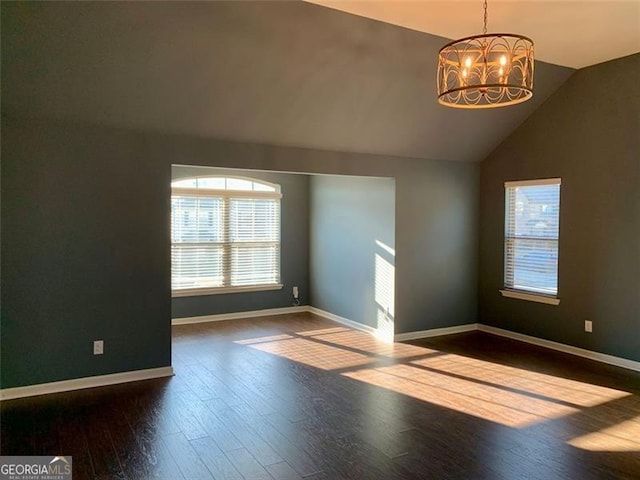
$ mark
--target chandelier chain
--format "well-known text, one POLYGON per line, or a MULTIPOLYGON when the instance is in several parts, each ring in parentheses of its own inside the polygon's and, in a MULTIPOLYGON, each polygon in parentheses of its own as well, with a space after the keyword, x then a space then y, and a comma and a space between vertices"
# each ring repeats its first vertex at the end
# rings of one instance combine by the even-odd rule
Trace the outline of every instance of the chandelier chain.
POLYGON ((484 21, 483 34, 486 34, 487 32, 487 16, 488 18, 487 9, 487 0, 484 0, 483 6, 484 10, 484 21))

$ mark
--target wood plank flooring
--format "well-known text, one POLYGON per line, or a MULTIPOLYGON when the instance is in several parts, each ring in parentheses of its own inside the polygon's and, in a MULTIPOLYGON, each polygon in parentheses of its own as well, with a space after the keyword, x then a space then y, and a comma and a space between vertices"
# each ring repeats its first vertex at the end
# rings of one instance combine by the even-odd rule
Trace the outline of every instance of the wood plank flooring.
POLYGON ((0 409, 1 455, 73 455, 74 479, 232 479, 236 480, 341 479, 640 479, 640 374, 479 332, 472 332, 389 346, 367 335, 306 313, 173 327, 173 360, 176 377, 3 402, 0 409))

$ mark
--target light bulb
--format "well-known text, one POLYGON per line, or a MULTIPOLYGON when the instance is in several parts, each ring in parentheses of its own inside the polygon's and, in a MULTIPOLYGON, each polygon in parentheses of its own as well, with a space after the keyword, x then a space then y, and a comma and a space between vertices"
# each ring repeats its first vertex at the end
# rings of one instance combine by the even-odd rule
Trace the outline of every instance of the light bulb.
POLYGON ((462 72, 462 77, 465 78, 467 77, 467 69, 463 69, 462 72))
POLYGON ((467 57, 465 61, 465 65, 467 68, 471 67, 472 62, 470 57, 467 57))
POLYGON ((500 59, 500 65, 505 66, 507 62, 507 59, 505 55, 502 55, 500 59))

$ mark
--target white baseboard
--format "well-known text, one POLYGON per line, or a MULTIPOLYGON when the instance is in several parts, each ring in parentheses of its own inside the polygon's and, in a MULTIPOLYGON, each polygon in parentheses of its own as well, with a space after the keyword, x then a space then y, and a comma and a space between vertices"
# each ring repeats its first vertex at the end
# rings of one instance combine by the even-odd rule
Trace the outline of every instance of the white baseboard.
POLYGON ((309 311, 309 306, 290 306, 292 307, 276 308, 252 311, 248 311, 220 314, 210 315, 190 317, 172 318, 172 325, 180 325, 213 322, 230 320, 251 318, 287 314, 305 312, 309 311))
POLYGON ((393 332, 386 332, 380 329, 377 329, 367 325, 362 324, 314 307, 308 306, 306 311, 344 325, 354 329, 368 333, 381 340, 393 343, 393 332))
POLYGON ((454 334, 478 330, 478 323, 473 323, 471 324, 467 324, 449 327, 440 328, 396 334, 393 341, 398 342, 426 338, 438 336, 454 334))
MULTIPOLYGON (((640 372, 640 362, 613 356, 502 329, 482 324, 470 324, 404 333, 393 336, 388 333, 311 306, 299 306, 208 316, 179 318, 171 320, 173 325, 209 322, 242 318, 259 317, 292 313, 309 312, 357 330, 365 332, 383 340, 397 342, 472 331, 476 330, 536 345, 612 365, 640 372)), ((75 390, 164 377, 175 375, 172 366, 132 371, 19 387, 0 389, 0 401, 75 390)))
POLYGON ((374 328, 334 314, 311 306, 298 306, 245 312, 195 317, 176 318, 172 320, 172 325, 177 325, 209 322, 303 312, 309 312, 336 322, 351 328, 368 333, 387 342, 398 342, 473 331, 477 330, 517 340, 612 365, 640 372, 640 362, 575 347, 482 324, 476 323, 404 333, 393 335, 389 332, 374 328))
POLYGON ((563 352, 604 363, 636 371, 640 371, 640 362, 592 351, 548 340, 543 339, 498 328, 482 324, 478 324, 478 330, 488 333, 509 338, 563 352))
POLYGON ((173 366, 139 370, 67 380, 33 385, 21 387, 15 387, 0 390, 0 400, 5 400, 70 391, 75 390, 105 386, 129 382, 172 376, 174 375, 173 366))
POLYGON ((312 313, 344 325, 357 330, 369 333, 376 337, 390 342, 393 341, 392 334, 348 319, 317 308, 305 305, 306 306, 297 306, 251 311, 236 312, 232 313, 201 316, 176 318, 172 319, 172 325, 181 325, 202 323, 252 318, 306 312, 312 313))

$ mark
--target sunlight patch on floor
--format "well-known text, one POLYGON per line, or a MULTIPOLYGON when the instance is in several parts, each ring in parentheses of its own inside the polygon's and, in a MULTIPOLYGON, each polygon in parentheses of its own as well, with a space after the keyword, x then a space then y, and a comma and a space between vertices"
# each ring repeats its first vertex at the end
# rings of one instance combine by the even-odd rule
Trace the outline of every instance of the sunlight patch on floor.
POLYGON ((434 404, 511 427, 524 427, 540 421, 567 415, 576 412, 574 408, 539 399, 443 374, 427 371, 408 365, 396 365, 392 366, 348 372, 342 375, 378 386, 434 404))
POLYGON ((277 335, 255 338, 243 340, 238 340, 233 343, 244 345, 250 345, 258 343, 271 342, 281 340, 285 340, 293 338, 290 334, 281 334, 277 335))
POLYGON ((331 370, 365 365, 375 360, 366 355, 361 354, 311 341, 301 338, 294 338, 292 339, 262 342, 258 343, 254 342, 248 346, 255 349, 282 357, 317 368, 325 370, 331 370))
POLYGON ((423 355, 440 352, 435 350, 402 343, 388 343, 377 339, 367 333, 346 329, 344 331, 336 332, 327 332, 319 331, 312 337, 338 345, 356 349, 373 354, 386 356, 390 358, 403 358, 423 355))
MULTIPOLYGON (((408 344, 383 342, 366 333, 343 327, 330 327, 236 341, 235 343, 323 370, 347 370, 343 376, 482 419, 515 428, 521 428, 562 417, 573 418, 584 410, 631 396, 628 392, 465 356, 408 344), (399 362, 390 366, 385 357, 399 362)), ((640 434, 640 420, 618 423, 625 419, 612 419, 614 426, 573 439, 569 443, 580 448, 592 449, 606 444, 601 450, 618 451, 637 451, 640 434)))
POLYGON ((420 359, 410 363, 442 372, 497 385, 507 388, 526 392, 537 396, 585 407, 593 406, 629 395, 629 393, 609 388, 522 369, 453 354, 445 354, 439 357, 420 359))
POLYGON ((573 439, 567 442, 572 446, 586 450, 595 451, 624 452, 640 452, 640 416, 624 421, 610 427, 605 428, 599 431, 586 434, 573 439))
POLYGON ((341 332, 351 332, 354 330, 344 327, 333 327, 331 328, 326 328, 296 332, 297 335, 302 336, 314 336, 334 333, 341 332))

